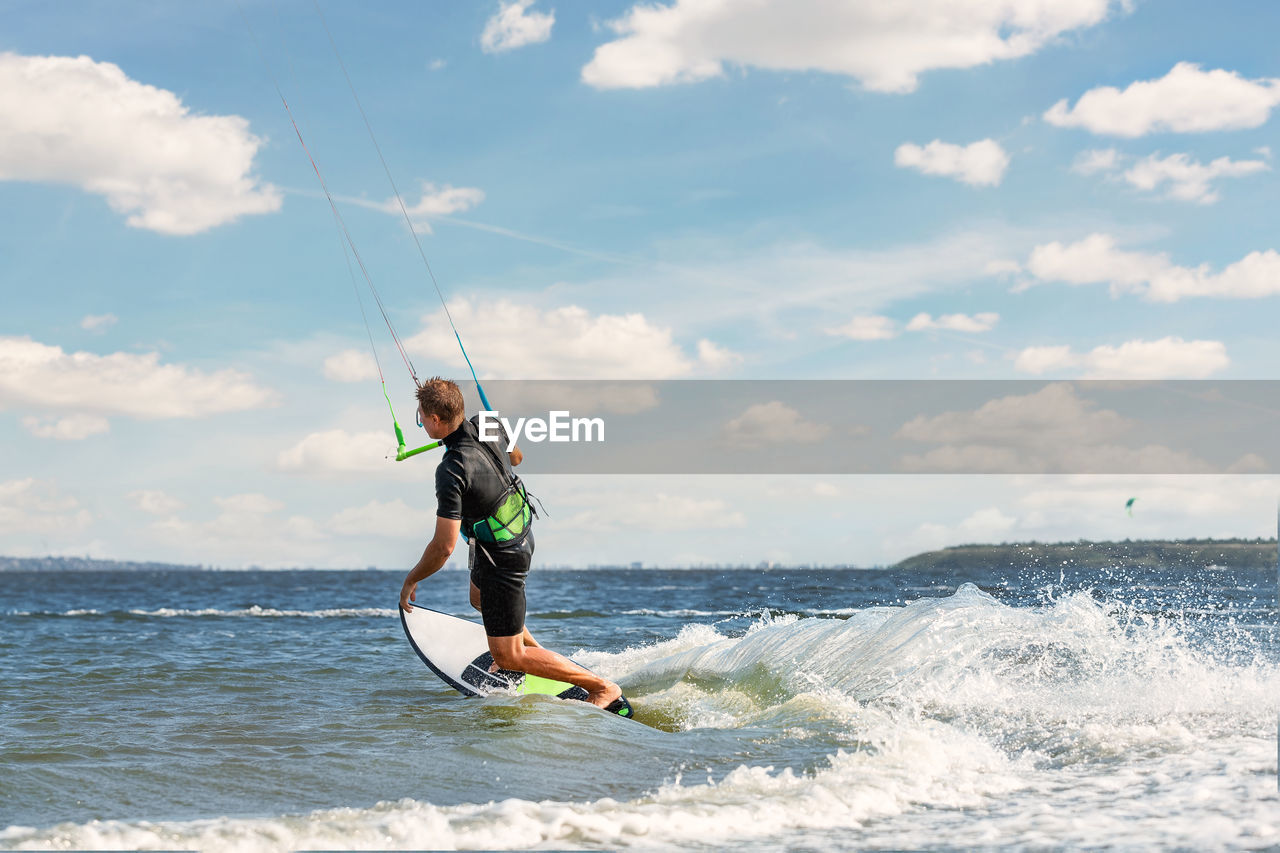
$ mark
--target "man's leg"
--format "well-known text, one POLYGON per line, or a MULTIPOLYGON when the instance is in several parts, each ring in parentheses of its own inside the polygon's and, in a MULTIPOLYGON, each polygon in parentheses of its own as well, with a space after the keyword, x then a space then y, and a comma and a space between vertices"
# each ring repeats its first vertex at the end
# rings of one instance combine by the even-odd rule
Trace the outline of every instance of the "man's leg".
POLYGON ((528 632, 526 628, 523 634, 488 638, 489 649, 496 664, 501 668, 566 682, 579 686, 588 692, 588 701, 602 708, 607 706, 621 696, 621 688, 616 684, 593 674, 559 654, 538 646, 528 646, 522 641, 528 632))
MULTIPOLYGON (((481 592, 473 581, 470 585, 470 602, 472 607, 478 612, 482 613, 481 600, 481 592)), ((523 641, 525 646, 536 647, 540 647, 540 644, 534 639, 526 626, 522 633, 523 641)))
MULTIPOLYGON (((483 614, 481 603, 481 592, 475 581, 477 552, 476 543, 474 539, 468 541, 468 567, 471 573, 470 593, 469 598, 472 607, 483 614)), ((525 646, 540 647, 539 643, 534 639, 526 626, 521 630, 525 646)), ((490 557, 484 557, 491 561, 490 557)))

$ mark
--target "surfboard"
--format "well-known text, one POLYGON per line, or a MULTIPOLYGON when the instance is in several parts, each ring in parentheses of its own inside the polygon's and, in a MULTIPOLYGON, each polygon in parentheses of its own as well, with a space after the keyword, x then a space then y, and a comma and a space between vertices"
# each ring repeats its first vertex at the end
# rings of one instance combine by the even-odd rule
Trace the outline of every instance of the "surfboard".
MULTIPOLYGON (((513 692, 519 695, 546 695, 558 698, 586 701, 587 691, 568 683, 508 670, 490 671, 493 663, 483 625, 416 605, 411 612, 399 611, 402 625, 410 644, 421 660, 443 681, 466 696, 481 696, 497 692, 513 692)), ((606 710, 630 718, 633 712, 627 698, 621 697, 606 710)))

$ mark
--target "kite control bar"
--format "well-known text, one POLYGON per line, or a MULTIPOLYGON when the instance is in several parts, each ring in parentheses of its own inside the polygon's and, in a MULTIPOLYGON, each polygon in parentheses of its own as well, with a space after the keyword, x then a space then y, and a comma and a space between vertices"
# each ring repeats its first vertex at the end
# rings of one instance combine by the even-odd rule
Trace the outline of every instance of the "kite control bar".
POLYGON ((407 450, 405 444, 401 443, 398 447, 397 453, 395 457, 395 461, 402 461, 419 454, 436 448, 442 446, 443 441, 437 441, 412 450, 407 450))

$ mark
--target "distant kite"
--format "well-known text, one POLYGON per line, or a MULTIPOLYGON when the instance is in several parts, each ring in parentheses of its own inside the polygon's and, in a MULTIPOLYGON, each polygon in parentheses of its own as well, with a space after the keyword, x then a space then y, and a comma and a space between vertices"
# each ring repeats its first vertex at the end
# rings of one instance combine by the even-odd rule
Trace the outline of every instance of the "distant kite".
POLYGON ((1130 518, 1133 514, 1133 506, 1138 497, 1132 497, 1127 500, 1125 507, 1130 518))

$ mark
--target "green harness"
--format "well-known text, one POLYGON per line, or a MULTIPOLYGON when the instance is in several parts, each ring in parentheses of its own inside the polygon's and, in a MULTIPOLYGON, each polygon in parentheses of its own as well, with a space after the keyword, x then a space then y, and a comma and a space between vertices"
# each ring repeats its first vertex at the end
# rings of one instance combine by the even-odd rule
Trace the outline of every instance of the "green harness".
POLYGON ((487 543, 504 543, 519 539, 531 528, 533 513, 526 489, 519 478, 512 474, 512 482, 495 503, 487 516, 471 525, 473 536, 477 541, 487 543))
POLYGON ((511 471, 488 442, 480 441, 501 476, 508 480, 509 484, 492 506, 486 516, 464 527, 463 534, 467 534, 466 528, 470 526, 470 537, 483 544, 508 543, 520 540, 531 528, 533 518, 536 514, 530 502, 528 493, 521 479, 511 471))

